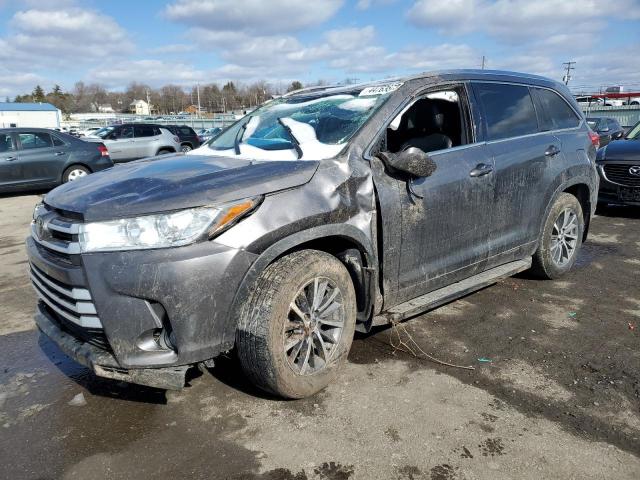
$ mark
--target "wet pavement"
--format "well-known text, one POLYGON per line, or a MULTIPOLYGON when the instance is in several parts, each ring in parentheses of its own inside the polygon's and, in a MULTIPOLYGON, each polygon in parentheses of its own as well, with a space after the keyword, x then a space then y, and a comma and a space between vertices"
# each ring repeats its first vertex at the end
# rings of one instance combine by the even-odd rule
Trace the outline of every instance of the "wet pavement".
POLYGON ((53 344, 38 335, 31 320, 36 299, 27 279, 23 241, 37 196, 0 197, 0 479, 152 478, 160 475, 214 479, 445 479, 640 478, 640 210, 608 207, 593 220, 591 240, 584 246, 576 269, 560 281, 537 281, 523 273, 404 324, 407 333, 383 329, 355 339, 348 366, 335 384, 311 399, 286 402, 263 395, 245 382, 234 358, 221 358, 214 369, 190 380, 190 387, 180 392, 167 392, 100 379, 65 357, 53 344), (426 352, 448 362, 477 367, 472 371, 444 367, 393 349, 389 344, 395 333, 409 334, 426 352))

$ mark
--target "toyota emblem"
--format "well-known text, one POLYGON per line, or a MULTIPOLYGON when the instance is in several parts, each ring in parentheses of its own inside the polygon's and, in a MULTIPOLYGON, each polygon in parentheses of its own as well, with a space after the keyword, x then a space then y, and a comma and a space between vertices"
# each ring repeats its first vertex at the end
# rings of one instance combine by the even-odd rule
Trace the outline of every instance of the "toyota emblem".
POLYGON ((36 230, 36 234, 39 239, 43 239, 45 229, 44 224, 42 217, 38 217, 36 220, 35 224, 36 230))
POLYGON ((629 169, 629 174, 632 175, 636 176, 640 176, 640 166, 631 166, 629 169))

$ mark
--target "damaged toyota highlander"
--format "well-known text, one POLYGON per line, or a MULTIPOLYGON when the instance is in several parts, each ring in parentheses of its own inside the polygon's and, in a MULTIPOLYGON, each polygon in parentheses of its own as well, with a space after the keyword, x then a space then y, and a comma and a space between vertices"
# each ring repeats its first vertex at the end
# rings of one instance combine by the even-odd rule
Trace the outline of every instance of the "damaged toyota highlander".
POLYGON ((301 90, 266 103, 190 154, 167 155, 124 164, 53 189, 35 209, 31 234, 26 242, 32 282, 39 298, 35 320, 40 330, 68 355, 100 376, 168 389, 183 388, 191 366, 212 366, 219 355, 234 350, 247 377, 261 389, 286 398, 308 397, 328 385, 345 362, 356 331, 369 332, 373 327, 407 319, 526 269, 543 278, 558 278, 574 265, 596 203, 598 177, 595 166, 596 151, 583 115, 567 89, 557 82, 537 76, 497 71, 446 71, 375 83, 301 90))

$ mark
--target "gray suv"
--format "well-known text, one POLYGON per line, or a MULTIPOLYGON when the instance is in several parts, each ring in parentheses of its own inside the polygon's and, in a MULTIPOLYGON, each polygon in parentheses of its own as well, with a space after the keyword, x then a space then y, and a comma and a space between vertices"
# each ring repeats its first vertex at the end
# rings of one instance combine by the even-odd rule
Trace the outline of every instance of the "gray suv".
POLYGON ((103 143, 108 149, 111 158, 115 163, 181 151, 181 143, 179 138, 167 129, 156 124, 125 124, 105 127, 81 139, 86 141, 103 143))
POLYGON ((69 355, 101 376, 165 388, 182 388, 187 370, 195 364, 211 366, 219 355, 234 349, 247 376, 259 387, 283 397, 298 398, 314 394, 330 382, 346 360, 355 331, 368 332, 373 327, 405 320, 528 268, 541 278, 558 278, 572 268, 587 232, 599 189, 594 146, 581 111, 565 86, 545 78, 517 73, 468 70, 439 72, 369 84, 304 89, 264 104, 194 153, 135 162, 56 188, 37 206, 27 247, 34 287, 40 298, 35 318, 38 328, 69 355))

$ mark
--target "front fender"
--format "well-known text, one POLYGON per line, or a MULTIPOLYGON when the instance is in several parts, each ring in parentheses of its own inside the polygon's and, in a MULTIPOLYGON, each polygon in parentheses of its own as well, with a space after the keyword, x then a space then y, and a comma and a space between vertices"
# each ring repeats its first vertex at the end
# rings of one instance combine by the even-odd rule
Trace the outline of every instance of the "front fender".
POLYGON ((317 242, 326 239, 328 243, 333 239, 340 238, 354 244, 363 255, 366 266, 366 270, 371 277, 369 283, 369 301, 373 300, 375 296, 375 288, 378 272, 375 250, 364 233, 355 226, 347 224, 329 224, 315 227, 295 233, 276 242, 261 253, 246 273, 235 295, 229 314, 236 319, 236 326, 240 315, 242 306, 255 287, 256 282, 261 273, 274 261, 285 254, 297 249, 311 241, 317 242))

